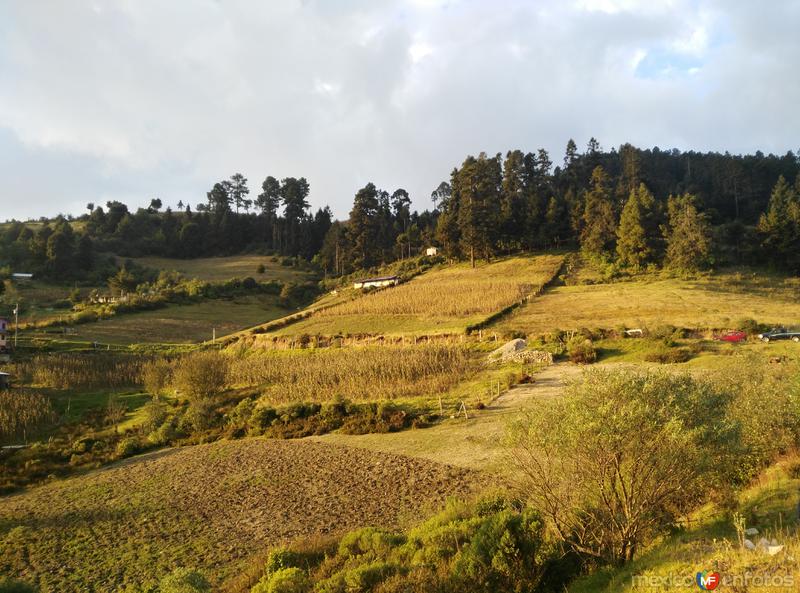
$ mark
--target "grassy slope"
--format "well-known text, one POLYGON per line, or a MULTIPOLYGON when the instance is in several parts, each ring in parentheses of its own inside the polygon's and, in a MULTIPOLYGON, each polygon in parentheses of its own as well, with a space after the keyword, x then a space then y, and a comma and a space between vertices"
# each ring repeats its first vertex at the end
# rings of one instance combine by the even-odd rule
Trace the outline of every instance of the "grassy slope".
POLYGON ((117 592, 125 589, 146 590, 177 566, 198 566, 216 582, 234 574, 246 558, 268 546, 303 535, 335 533, 368 524, 398 526, 443 504, 448 495, 465 495, 484 483, 478 475, 459 469, 413 459, 308 442, 251 439, 167 450, 122 462, 113 467, 41 486, 0 500, 0 573, 38 582, 42 593, 69 591, 117 592))
MULTIPOLYGON (((632 563, 619 570, 608 569, 580 579, 568 588, 570 593, 610 593, 674 591, 679 589, 658 584, 646 587, 634 586, 633 576, 668 577, 674 574, 677 578, 692 579, 698 571, 718 571, 723 578, 742 577, 747 571, 755 576, 794 574, 795 586, 739 588, 722 584, 720 590, 775 592, 796 591, 800 583, 800 529, 797 516, 797 509, 800 502, 800 479, 797 472, 798 461, 795 457, 768 469, 756 483, 741 495, 739 511, 745 516, 747 526, 759 528, 759 535, 752 537, 756 541, 762 537, 786 546, 785 550, 772 557, 765 554, 740 549, 731 519, 711 506, 700 511, 686 530, 656 542, 632 563)), ((689 587, 698 590, 694 584, 689 587)))
POLYGON ((765 275, 724 271, 690 280, 664 277, 658 274, 650 274, 628 281, 600 284, 561 286, 552 288, 539 298, 533 300, 495 326, 500 331, 516 330, 535 335, 558 329, 636 327, 653 327, 664 323, 683 327, 722 328, 730 326, 743 318, 751 318, 765 324, 800 323, 800 301, 797 297, 798 279, 781 276, 765 275))
POLYGON ((274 279, 284 281, 301 281, 310 279, 312 275, 308 271, 299 270, 290 266, 283 266, 268 256, 258 255, 238 255, 236 256, 200 258, 194 259, 181 259, 157 257, 147 257, 135 258, 131 260, 142 266, 159 270, 177 271, 187 277, 213 282, 219 282, 235 278, 252 277, 257 280, 262 281, 274 279), (265 274, 257 274, 258 265, 265 265, 265 274))
POLYGON ((130 313, 95 322, 75 326, 76 338, 81 340, 115 344, 150 343, 188 343, 212 340, 212 328, 216 328, 216 336, 223 336, 253 325, 285 315, 288 311, 279 305, 277 297, 272 295, 250 295, 227 300, 209 300, 198 303, 183 305, 170 305, 162 309, 130 313))
POLYGON ((461 333, 469 325, 476 323, 518 300, 519 292, 517 286, 525 285, 533 289, 549 281, 559 268, 562 258, 556 255, 512 257, 488 264, 482 263, 474 270, 466 263, 440 267, 421 275, 400 286, 371 293, 325 310, 302 321, 277 330, 276 335, 326 335, 366 333, 387 335, 461 333), (470 306, 459 312, 458 303, 469 300, 498 302, 497 307, 470 306), (495 292, 502 283, 509 287, 507 297, 497 298, 495 292))

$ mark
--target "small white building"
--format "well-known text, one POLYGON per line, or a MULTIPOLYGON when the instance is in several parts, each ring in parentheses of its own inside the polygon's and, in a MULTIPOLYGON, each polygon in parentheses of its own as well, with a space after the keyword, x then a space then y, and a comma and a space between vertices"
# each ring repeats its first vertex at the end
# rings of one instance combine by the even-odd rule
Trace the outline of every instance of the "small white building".
POLYGON ((429 256, 437 256, 438 254, 438 247, 433 246, 426 248, 426 255, 429 256))
POLYGON ((9 388, 10 386, 10 375, 7 373, 0 371, 0 390, 4 390, 9 388))
POLYGON ((30 282, 33 278, 33 273, 12 273, 12 280, 19 282, 30 282))
POLYGON ((396 276, 387 276, 383 277, 364 279, 354 282, 353 289, 359 289, 375 287, 383 287, 397 285, 400 279, 396 276))

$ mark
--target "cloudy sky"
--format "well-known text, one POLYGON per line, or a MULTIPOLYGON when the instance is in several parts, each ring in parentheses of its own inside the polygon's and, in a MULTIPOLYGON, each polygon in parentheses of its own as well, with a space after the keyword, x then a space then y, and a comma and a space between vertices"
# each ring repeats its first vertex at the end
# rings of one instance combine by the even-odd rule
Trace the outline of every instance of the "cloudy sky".
POLYGON ((783 153, 800 148, 800 34, 800 3, 792 0, 763 3, 746 0, 568 0, 545 2, 514 0, 94 0, 0 0, 0 219, 82 212, 85 204, 116 199, 139 206, 158 196, 167 205, 201 202, 213 182, 241 170, 256 191, 265 175, 308 177, 314 207, 329 203, 339 217, 347 214, 355 190, 369 181, 389 190, 405 186, 419 208, 427 206, 429 193, 467 154, 545 147, 557 163, 570 136, 582 147, 594 135, 606 149, 628 141, 644 147, 783 153))

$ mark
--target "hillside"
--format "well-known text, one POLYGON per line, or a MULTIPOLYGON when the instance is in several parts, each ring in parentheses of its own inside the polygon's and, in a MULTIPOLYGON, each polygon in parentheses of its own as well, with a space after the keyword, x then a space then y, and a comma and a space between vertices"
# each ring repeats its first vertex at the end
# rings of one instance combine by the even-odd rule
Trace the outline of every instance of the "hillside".
POLYGON ((0 572, 37 583, 42 593, 89 590, 115 593, 130 586, 137 590, 147 589, 177 565, 200 567, 217 582, 233 574, 251 556, 268 546, 299 537, 339 533, 367 524, 395 527, 413 521, 420 511, 433 512, 450 496, 466 496, 485 483, 479 475, 460 469, 404 457, 307 442, 251 439, 161 451, 123 462, 107 469, 34 488, 21 494, 0 498, 0 572))
POLYGON ((439 266, 398 286, 367 293, 323 309, 299 322, 287 325, 272 332, 275 336, 368 334, 373 335, 420 335, 464 333, 469 326, 480 323, 542 289, 558 271, 563 259, 561 255, 534 255, 507 258, 489 263, 482 262, 474 269, 466 263, 439 266))

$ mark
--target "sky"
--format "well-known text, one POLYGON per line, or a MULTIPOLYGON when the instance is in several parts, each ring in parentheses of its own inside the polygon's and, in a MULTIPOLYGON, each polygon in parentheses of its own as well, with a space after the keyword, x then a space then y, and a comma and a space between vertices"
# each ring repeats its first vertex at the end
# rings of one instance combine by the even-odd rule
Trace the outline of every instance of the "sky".
POLYGON ((371 181, 385 190, 407 188, 417 208, 427 208, 431 191, 468 155, 546 148, 558 164, 571 137, 582 149, 593 135, 606 150, 630 141, 636 146, 782 154, 800 149, 800 34, 800 1, 774 0, 768 3, 733 0, 482 0, 53 0, 0 0, 0 220, 85 212, 85 204, 119 200, 136 208, 157 197, 166 205, 201 203, 213 183, 241 171, 255 196, 265 176, 308 178, 313 208, 329 204, 338 217, 346 217, 356 190, 371 181))

